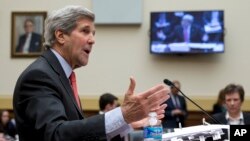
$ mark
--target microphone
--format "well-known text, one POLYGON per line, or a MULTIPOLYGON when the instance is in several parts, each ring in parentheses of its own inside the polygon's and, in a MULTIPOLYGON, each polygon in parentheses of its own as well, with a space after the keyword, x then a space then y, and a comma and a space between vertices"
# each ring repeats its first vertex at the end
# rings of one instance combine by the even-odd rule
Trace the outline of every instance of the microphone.
POLYGON ((178 88, 172 83, 174 82, 169 81, 171 80, 166 79, 165 78, 163 82, 167 85, 171 87, 174 87, 175 88, 186 98, 196 106, 205 114, 211 119, 217 123, 218 124, 223 124, 211 116, 201 107, 187 96, 178 88))

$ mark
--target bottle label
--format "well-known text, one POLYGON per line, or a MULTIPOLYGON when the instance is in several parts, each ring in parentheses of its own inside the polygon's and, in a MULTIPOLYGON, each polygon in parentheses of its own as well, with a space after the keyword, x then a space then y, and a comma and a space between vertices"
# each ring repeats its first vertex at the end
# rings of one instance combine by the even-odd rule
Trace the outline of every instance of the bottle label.
POLYGON ((162 137, 163 129, 161 126, 146 126, 148 127, 144 127, 144 141, 158 140, 161 141, 162 137))

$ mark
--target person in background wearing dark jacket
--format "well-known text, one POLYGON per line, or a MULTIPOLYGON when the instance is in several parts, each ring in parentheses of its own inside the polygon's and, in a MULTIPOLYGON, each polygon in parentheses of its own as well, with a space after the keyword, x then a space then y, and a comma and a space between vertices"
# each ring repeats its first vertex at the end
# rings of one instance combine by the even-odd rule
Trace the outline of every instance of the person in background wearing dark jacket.
POLYGON ((118 97, 117 97, 114 95, 110 93, 105 93, 101 95, 99 99, 99 110, 100 108, 99 114, 103 114, 109 111, 114 109, 120 105, 118 102, 118 97))
POLYGON ((0 128, 4 131, 2 132, 6 135, 4 136, 9 136, 14 139, 15 139, 15 138, 17 134, 16 128, 14 124, 11 122, 9 112, 8 110, 3 110, 1 111, 0 112, 0 128))
POLYGON ((18 44, 16 48, 16 52, 19 53, 38 53, 42 51, 42 36, 39 34, 34 32, 34 24, 33 20, 29 19, 26 19, 24 23, 24 26, 25 34, 21 35, 19 38, 18 44))
MULTIPOLYGON (((244 101, 244 97, 245 93, 243 88, 241 85, 233 84, 228 84, 224 89, 224 96, 227 112, 218 113, 213 115, 214 118, 223 124, 234 125, 250 125, 250 113, 243 112, 241 109, 241 107, 244 101)), ((213 121, 210 121, 210 123, 215 124, 213 121)))
MULTIPOLYGON (((227 111, 225 112, 223 112, 217 113, 211 116, 219 122, 217 122, 211 119, 207 123, 214 124, 235 125, 250 125, 250 113, 243 112, 241 109, 241 107, 244 101, 244 96, 245 94, 243 86, 235 84, 231 83, 233 84, 229 84, 222 90, 224 94, 223 94, 227 111)), ((228 131, 224 130, 222 131, 226 134, 224 134, 221 136, 221 140, 228 139, 229 139, 228 135, 229 135, 228 131)), ((213 140, 211 137, 206 140, 208 141, 213 140)))
POLYGON ((226 112, 225 98, 224 100, 225 96, 224 95, 224 90, 223 89, 219 91, 219 93, 216 103, 214 103, 212 113, 213 114, 224 112, 226 112))
MULTIPOLYGON (((99 99, 99 110, 100 108, 99 114, 104 114, 109 111, 114 109, 119 106, 118 99, 119 98, 114 95, 110 93, 105 93, 101 95, 99 99)), ((119 135, 111 139, 111 141, 124 141, 124 138, 126 137, 122 137, 119 135)))
POLYGON ((171 91, 170 98, 165 102, 168 106, 165 110, 165 116, 162 122, 164 128, 178 128, 180 123, 183 128, 185 125, 185 119, 186 119, 188 115, 186 101, 184 97, 180 95, 179 96, 179 92, 175 87, 177 87, 179 90, 181 86, 179 81, 175 80, 171 82, 176 86, 174 87, 171 87, 171 91))

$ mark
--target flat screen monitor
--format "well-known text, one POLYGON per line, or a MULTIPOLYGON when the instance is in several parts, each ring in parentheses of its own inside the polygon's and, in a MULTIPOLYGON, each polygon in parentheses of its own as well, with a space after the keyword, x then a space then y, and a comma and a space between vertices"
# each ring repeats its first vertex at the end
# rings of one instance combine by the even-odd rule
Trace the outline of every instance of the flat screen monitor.
POLYGON ((225 48, 224 41, 224 10, 204 10, 202 11, 172 11, 150 12, 150 53, 155 54, 204 54, 219 53, 223 53, 225 48))

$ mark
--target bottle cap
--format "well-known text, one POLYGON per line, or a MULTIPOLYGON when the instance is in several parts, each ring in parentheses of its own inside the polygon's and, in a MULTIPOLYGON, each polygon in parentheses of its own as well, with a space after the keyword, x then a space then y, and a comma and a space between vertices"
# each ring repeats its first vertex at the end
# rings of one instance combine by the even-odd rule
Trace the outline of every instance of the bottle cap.
POLYGON ((150 112, 148 115, 151 117, 156 117, 157 116, 156 112, 150 112))
POLYGON ((157 125, 157 117, 155 116, 157 116, 156 112, 150 112, 149 115, 149 125, 152 126, 157 125))

